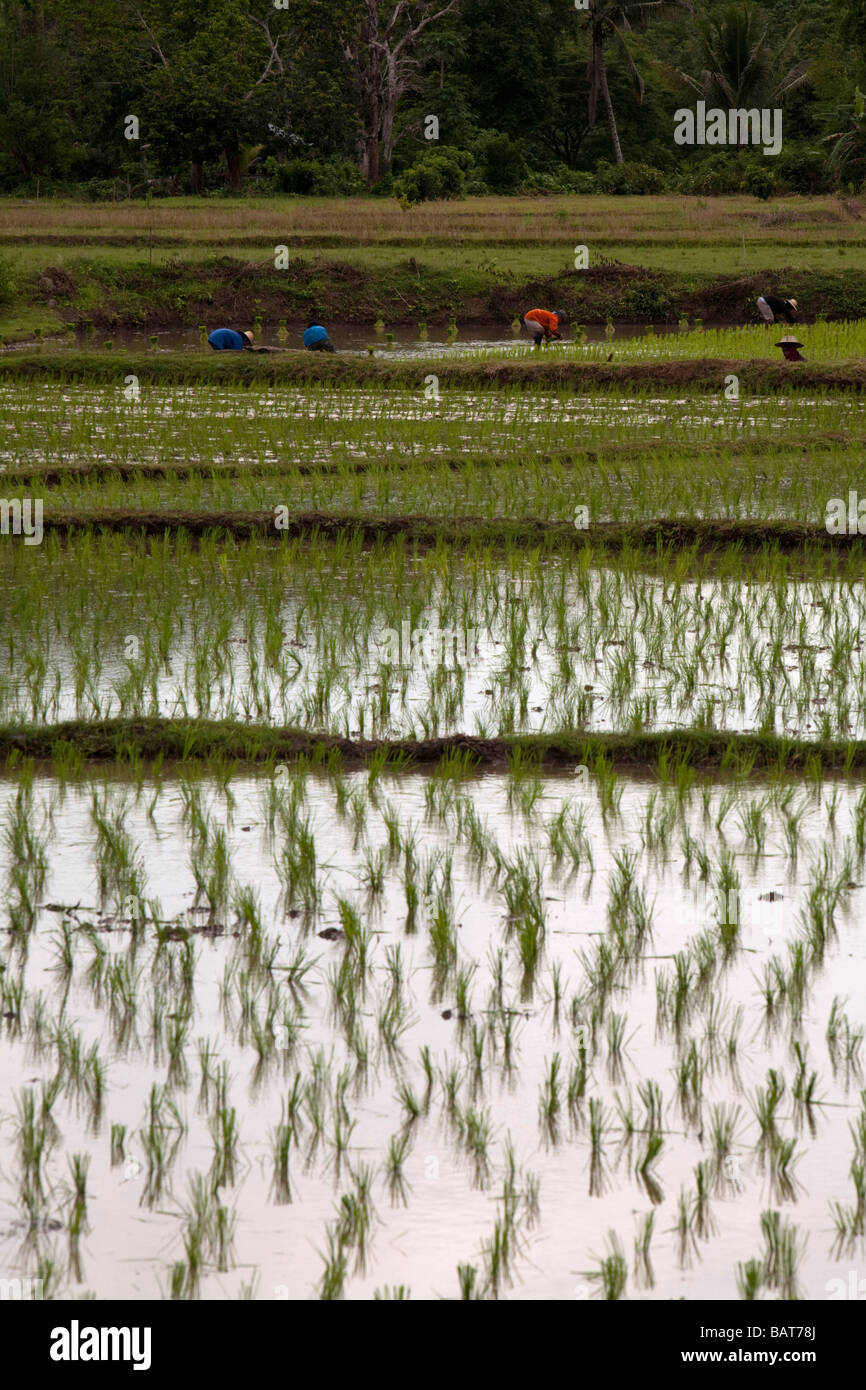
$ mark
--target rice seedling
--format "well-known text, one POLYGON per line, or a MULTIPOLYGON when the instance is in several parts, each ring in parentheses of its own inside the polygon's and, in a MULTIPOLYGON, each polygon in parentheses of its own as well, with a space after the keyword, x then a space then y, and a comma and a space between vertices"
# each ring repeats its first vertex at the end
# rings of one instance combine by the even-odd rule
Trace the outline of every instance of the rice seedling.
POLYGON ((561 1109, 561 1083, 560 1079, 561 1057, 559 1053, 555 1053, 549 1062, 545 1059, 546 1073, 539 1099, 539 1119, 545 1134, 551 1142, 556 1142, 558 1130, 558 1121, 561 1109))
POLYGON ((597 1264, 597 1269, 584 1272, 584 1276, 598 1287, 600 1297, 606 1301, 616 1301, 622 1298, 626 1290, 628 1274, 628 1265, 617 1233, 611 1229, 606 1239, 608 1253, 603 1256, 593 1256, 597 1264))
POLYGON ((762 1212, 760 1220, 764 1243, 764 1251, 762 1259, 762 1282, 765 1287, 777 1291, 781 1300, 796 1300, 799 1296, 798 1269, 807 1244, 806 1238, 800 1236, 797 1226, 789 1222, 783 1222, 779 1211, 767 1210, 762 1212))
POLYGON ((471 1160, 473 1186, 483 1189, 487 1184, 490 1170, 488 1150, 492 1135, 492 1126, 489 1111, 478 1111, 468 1107, 457 1114, 457 1123, 463 1146, 471 1160))
POLYGON ((795 1200, 795 1189, 796 1181, 793 1174, 793 1168, 797 1161, 796 1147, 797 1141, 795 1137, 785 1138, 775 1135, 770 1143, 769 1152, 769 1165, 770 1185, 774 1200, 780 1202, 795 1200))
POLYGON ((655 1285, 655 1277, 651 1257, 650 1249, 654 1226, 655 1211, 651 1210, 639 1219, 637 1232, 634 1239, 634 1249, 633 1272, 637 1288, 652 1289, 655 1285))
POLYGON ((750 1102, 754 1117, 758 1124, 759 1130, 758 1150, 762 1153, 772 1146, 777 1136, 777 1111, 785 1091, 785 1080, 773 1068, 767 1072, 767 1083, 765 1088, 756 1087, 750 1102))
POLYGON ((853 1206, 844 1206, 836 1200, 830 1204, 836 1230, 836 1247, 840 1254, 843 1248, 852 1249, 858 1240, 866 1234, 866 1164, 855 1157, 850 1165, 850 1174, 855 1193, 855 1201, 853 1206))
POLYGON ((700 1256, 692 1219, 693 1202, 691 1203, 685 1189, 681 1188, 678 1196, 675 1223, 671 1230, 674 1234, 678 1265, 681 1270, 690 1268, 695 1255, 700 1256))
POLYGON ((624 1073, 622 1058, 622 1053, 627 1023, 626 1016, 611 1012, 607 1017, 606 1023, 607 1055, 607 1068, 611 1081, 615 1083, 621 1079, 624 1073))
POLYGON ((642 1129, 648 1132, 661 1131, 663 1122, 663 1113, 664 1107, 662 1091, 658 1084, 652 1078, 638 1083, 637 1089, 639 1097, 644 1107, 645 1113, 642 1129))
POLYGON ((711 1212, 710 1203, 710 1165, 705 1161, 701 1161, 695 1165, 694 1173, 695 1179, 695 1190, 692 1202, 690 1217, 691 1227, 696 1238, 707 1240, 716 1232, 717 1226, 711 1212))
POLYGON ((590 1097, 588 1102, 589 1114, 590 1160, 590 1177, 589 1190, 590 1196, 601 1196, 604 1189, 605 1183, 604 1154, 604 1138, 608 1123, 608 1116, 603 1103, 597 1097, 590 1097))
POLYGON ((111 1166, 115 1167, 124 1162, 125 1156, 125 1143, 127 1132, 127 1126, 123 1124, 113 1123, 111 1127, 111 1166))
POLYGON ((142 1205, 153 1206, 161 1197, 169 1171, 176 1157, 182 1140, 186 1132, 186 1126, 167 1088, 154 1084, 151 1088, 147 1102, 144 1125, 138 1130, 147 1167, 144 1187, 142 1193, 142 1205))
POLYGON ((390 996, 381 1007, 377 1015, 378 1035, 381 1047, 393 1064, 402 1054, 402 1039, 412 1025, 413 1019, 408 1008, 400 996, 390 996))
POLYGON ((33 1088, 24 1088, 16 1098, 16 1129, 19 1177, 19 1198, 26 1212, 30 1231, 34 1230, 41 1220, 44 1206, 50 1190, 46 1169, 53 1145, 53 1127, 33 1088))
POLYGON ((808 1070, 807 1057, 808 1047, 795 1040, 792 1045, 797 1063, 797 1071, 792 1088, 792 1095, 795 1106, 795 1115, 799 1124, 805 1119, 813 1135, 816 1131, 814 1108, 819 1102, 816 1095, 818 1080, 817 1072, 808 1070))
POLYGON ((292 1202, 289 1168, 290 1149, 294 1132, 294 1124, 286 1112, 286 1102, 282 1101, 281 1122, 272 1130, 271 1137, 273 1164, 272 1189, 276 1203, 281 1206, 292 1202))
POLYGON ((372 1200, 372 1189, 373 1173, 369 1166, 361 1165, 352 1171, 353 1192, 343 1194, 340 1201, 337 1224, 337 1240, 341 1248, 355 1251, 355 1273, 364 1275, 375 1218, 375 1210, 372 1200))
POLYGON ((405 1080, 399 1084, 397 1099, 405 1116, 405 1124, 408 1126, 414 1123, 422 1114, 422 1106, 420 1101, 416 1096, 411 1087, 405 1080))
POLYGON ((385 1163, 385 1171, 386 1181, 392 1206, 407 1205, 409 1188, 404 1171, 404 1165, 411 1146, 410 1133, 405 1129, 390 1138, 385 1163))
POLYGON ((636 1172, 641 1181, 650 1200, 654 1206, 659 1204, 663 1198, 663 1191, 653 1171, 664 1144, 663 1136, 657 1131, 651 1131, 646 1135, 645 1145, 636 1162, 636 1172))
POLYGON ((752 1259, 745 1262, 738 1262, 736 1270, 736 1280, 739 1297, 745 1301, 755 1301, 758 1297, 764 1282, 764 1265, 761 1259, 752 1259))
POLYGON ((474 1301, 483 1299, 484 1295, 481 1291, 481 1285, 478 1266, 466 1264, 458 1264, 457 1268, 459 1288, 459 1296, 461 1301, 474 1301))
POLYGON ((450 903, 446 897, 440 893, 436 897, 432 908, 428 936, 436 974, 441 988, 456 962, 458 948, 455 924, 450 903))
POLYGON ((69 1245, 69 1260, 71 1276, 80 1284, 83 1280, 80 1249, 81 1236, 89 1230, 87 1218, 87 1177, 90 1161, 90 1154, 74 1154, 69 1161, 70 1174, 72 1181, 68 1199, 69 1211, 67 1222, 67 1229, 69 1245))

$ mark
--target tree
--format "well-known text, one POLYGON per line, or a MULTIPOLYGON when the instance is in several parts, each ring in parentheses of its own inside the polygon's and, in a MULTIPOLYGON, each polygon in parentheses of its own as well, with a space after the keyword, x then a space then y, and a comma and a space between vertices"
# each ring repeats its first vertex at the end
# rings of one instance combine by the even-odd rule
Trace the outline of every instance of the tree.
POLYGON ((231 0, 131 0, 131 6, 149 45, 150 71, 144 84, 147 127, 160 154, 169 162, 187 158, 191 165, 193 190, 202 192, 204 161, 222 156, 229 188, 240 190, 246 148, 258 142, 278 106, 280 87, 287 77, 284 53, 292 33, 287 13, 259 3, 257 14, 231 0))
POLYGON ((710 103, 731 108, 747 108, 781 100, 808 80, 808 64, 802 61, 792 62, 792 55, 801 38, 802 24, 793 27, 779 46, 770 40, 770 24, 762 19, 750 0, 729 5, 720 19, 705 15, 698 21, 697 30, 702 68, 697 78, 678 73, 685 85, 710 103))
POLYGON ((616 162, 622 164, 623 158, 617 124, 609 87, 605 47, 614 41, 626 59, 631 74, 642 97, 645 85, 630 51, 627 34, 638 25, 646 23, 678 3, 678 0, 589 0, 586 16, 586 26, 589 32, 590 54, 587 71, 589 80, 589 124, 591 128, 595 126, 599 95, 604 103, 616 162))
POLYGON ((376 0, 361 0, 351 6, 339 29, 344 56, 351 69, 359 105, 361 124, 358 161, 362 173, 371 186, 380 179, 380 162, 386 169, 390 166, 393 150, 395 116, 399 100, 412 87, 418 65, 414 50, 420 36, 428 27, 455 9, 458 0, 437 4, 437 0, 397 0, 392 4, 376 0))
POLYGON ((824 139, 834 141, 829 158, 829 166, 836 176, 857 172, 858 178, 862 178, 864 167, 866 163, 866 94, 855 88, 854 106, 848 130, 831 133, 824 139))
POLYGON ((5 6, 0 14, 0 168, 5 173, 27 179, 43 176, 59 168, 68 168, 75 135, 74 126, 65 108, 64 57, 61 34, 55 19, 41 6, 13 2, 5 6))

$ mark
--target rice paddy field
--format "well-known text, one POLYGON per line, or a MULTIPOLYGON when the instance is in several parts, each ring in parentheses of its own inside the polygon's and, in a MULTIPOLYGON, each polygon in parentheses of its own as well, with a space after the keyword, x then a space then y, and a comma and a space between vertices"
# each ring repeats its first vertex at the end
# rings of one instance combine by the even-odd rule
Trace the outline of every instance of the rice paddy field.
POLYGON ((809 327, 809 359, 849 375, 750 377, 749 362, 770 354, 764 329, 703 330, 573 345, 538 362, 521 346, 437 354, 296 380, 264 361, 261 377, 188 380, 185 355, 97 353, 63 367, 63 352, 25 355, 1 374, 0 641, 0 1264, 62 1299, 831 1300, 862 1264, 866 1225, 866 938, 866 707, 864 546, 857 509, 866 425, 860 381, 866 326, 858 320, 809 327), (700 363, 703 385, 641 379, 638 369, 700 363), (601 384, 580 372, 613 352, 632 378, 601 384), (836 498, 846 524, 826 524, 836 498))

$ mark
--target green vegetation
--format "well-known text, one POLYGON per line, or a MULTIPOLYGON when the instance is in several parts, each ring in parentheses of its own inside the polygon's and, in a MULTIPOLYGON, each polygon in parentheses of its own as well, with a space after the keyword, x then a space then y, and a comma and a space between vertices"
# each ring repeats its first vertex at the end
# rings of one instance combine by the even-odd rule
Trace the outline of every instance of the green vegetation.
POLYGON ((262 195, 340 195, 368 190, 409 210, 422 199, 493 193, 748 193, 760 201, 778 191, 804 193, 857 186, 862 179, 861 96, 866 55, 858 0, 817 0, 781 5, 777 0, 657 7, 630 0, 591 0, 579 11, 566 0, 525 5, 514 0, 477 0, 461 5, 427 0, 395 11, 384 2, 359 9, 340 0, 303 0, 285 9, 263 1, 243 10, 232 0, 58 0, 50 6, 9 0, 0 21, 0 49, 9 56, 0 78, 0 187, 34 197, 75 190, 95 201, 187 192, 237 197, 244 189, 262 195), (684 146, 674 140, 674 112, 700 98, 712 105, 783 110, 785 136, 772 161, 744 142, 724 149, 684 146))

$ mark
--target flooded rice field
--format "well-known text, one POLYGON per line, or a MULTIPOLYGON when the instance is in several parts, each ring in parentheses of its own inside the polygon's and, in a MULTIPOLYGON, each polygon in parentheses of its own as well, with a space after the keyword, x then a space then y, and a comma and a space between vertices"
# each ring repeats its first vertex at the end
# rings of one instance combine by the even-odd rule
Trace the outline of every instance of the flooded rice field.
MULTIPOLYGON (((66 463, 77 461, 69 446, 87 433, 89 460, 116 457, 106 446, 120 444, 119 456, 153 460, 163 435, 179 434, 170 459, 201 458, 206 436, 198 437, 199 451, 184 448, 186 430, 195 431, 214 421, 234 439, 234 428, 243 429, 247 440, 232 457, 238 462, 258 460, 257 441, 265 434, 289 446, 297 440, 313 448, 308 462, 344 449, 349 455, 374 456, 385 448, 411 456, 437 444, 470 454, 474 448, 512 448, 517 441, 529 453, 558 433, 571 443, 608 439, 612 443, 628 440, 655 441, 715 439, 744 434, 796 442, 802 431, 863 430, 864 405, 857 397, 726 398, 675 393, 628 396, 530 390, 490 393, 440 388, 436 376, 419 376, 417 390, 389 386, 367 390, 342 387, 253 387, 244 391, 220 385, 164 388, 156 385, 130 387, 119 358, 117 386, 105 388, 42 383, 38 386, 0 385, 4 435, 0 459, 7 465, 52 448, 66 463), (446 440, 435 439, 435 428, 450 424, 486 427, 479 438, 450 429, 446 440), (343 442, 333 426, 348 426, 351 436, 343 442), (531 428, 539 433, 520 439, 521 431, 531 428), (401 431, 391 438, 391 423, 401 431)), ((227 457, 221 449, 208 449, 207 457, 216 463, 227 457)))
POLYGON ((152 1299, 831 1299, 847 1288, 866 1240, 866 1083, 863 1078, 866 852, 863 552, 823 526, 830 498, 850 500, 864 434, 859 397, 827 393, 719 394, 444 390, 428 343, 416 389, 149 384, 117 362, 117 383, 100 387, 35 380, 0 384, 3 639, 0 643, 0 884, 0 1263, 10 1276, 41 1279, 45 1297, 152 1299), (643 540, 595 527, 597 522, 709 518, 701 542, 663 521, 643 540), (540 768, 535 733, 590 751, 555 775, 540 768), (450 737, 425 773, 400 741, 450 737), (498 771, 479 773, 470 738, 497 740, 498 771), (735 525, 774 518, 792 522, 790 541, 735 525), (609 732, 637 762, 628 778, 609 759, 609 732), (343 757, 328 736, 373 740, 343 757))
POLYGON ((537 1299, 640 1298, 828 1297, 834 1278, 845 1281, 863 1233, 866 1142, 862 1046, 866 955, 862 930, 866 797, 846 784, 661 785, 575 769, 565 776, 465 777, 453 762, 431 777, 275 769, 259 777, 66 780, 22 774, 0 782, 0 824, 9 921, 2 932, 1 1241, 5 1267, 40 1275, 55 1293, 123 1297, 495 1296, 537 1299))
POLYGON ((398 539, 374 550, 330 542, 242 542, 228 553, 213 545, 158 547, 107 536, 98 541, 48 539, 38 551, 5 550, 0 574, 11 590, 29 584, 15 611, 29 642, 7 642, 0 650, 0 720, 11 723, 146 716, 244 720, 355 737, 423 738, 458 732, 488 736, 531 732, 700 729, 825 738, 866 738, 866 667, 862 653, 866 595, 862 580, 792 580, 782 570, 761 582, 717 575, 693 578, 672 563, 657 573, 553 555, 532 561, 436 551, 413 557, 398 539))

